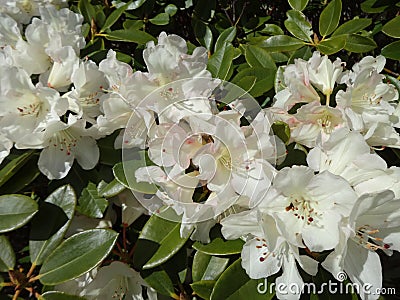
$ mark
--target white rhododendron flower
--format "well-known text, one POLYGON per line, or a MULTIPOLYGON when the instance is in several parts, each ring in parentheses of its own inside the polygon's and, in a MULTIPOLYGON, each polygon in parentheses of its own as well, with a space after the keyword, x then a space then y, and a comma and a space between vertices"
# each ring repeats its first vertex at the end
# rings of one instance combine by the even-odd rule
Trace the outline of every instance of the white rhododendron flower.
POLYGON ((400 212, 398 208, 400 199, 394 199, 394 193, 389 191, 373 194, 365 194, 358 199, 351 213, 347 226, 343 228, 343 232, 341 235, 339 246, 332 252, 328 256, 322 264, 328 270, 335 276, 340 272, 345 271, 353 283, 357 283, 361 287, 365 287, 368 283, 371 288, 368 292, 360 288, 360 294, 361 298, 366 300, 379 298, 379 294, 369 293, 369 291, 379 291, 382 286, 382 270, 379 255, 375 252, 380 250, 388 255, 392 255, 393 251, 400 251, 400 224, 399 220, 400 212))

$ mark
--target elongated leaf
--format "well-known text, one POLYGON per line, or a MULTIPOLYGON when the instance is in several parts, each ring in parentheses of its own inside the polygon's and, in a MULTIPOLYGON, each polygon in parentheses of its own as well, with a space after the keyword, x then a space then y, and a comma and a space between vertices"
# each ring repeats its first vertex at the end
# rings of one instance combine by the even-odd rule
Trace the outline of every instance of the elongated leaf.
POLYGON ((13 176, 17 173, 17 171, 23 167, 29 160, 35 152, 36 151, 32 150, 27 152, 26 152, 14 159, 10 162, 4 167, 0 170, 0 187, 5 183, 13 176))
MULTIPOLYGON (((48 239, 44 241, 29 240, 29 247, 31 262, 36 265, 41 265, 43 262, 54 250, 61 242, 70 224, 73 217, 76 204, 76 196, 71 186, 67 185, 61 187, 56 190, 46 198, 45 202, 53 204, 62 209, 68 219, 66 223, 55 233, 48 239)), ((45 226, 49 226, 48 222, 45 226)))
POLYGON ((388 58, 396 60, 400 60, 400 41, 396 41, 386 46, 382 49, 381 54, 388 58))
POLYGON ((79 0, 78 7, 78 8, 80 12, 84 18, 86 23, 91 23, 92 18, 95 19, 95 16, 96 12, 94 7, 90 2, 90 0, 79 0))
POLYGON ((278 35, 270 37, 269 38, 260 44, 260 46, 270 52, 280 52, 297 50, 298 49, 305 45, 305 42, 296 38, 290 36, 284 35, 278 35))
POLYGON ((43 293, 39 299, 40 300, 84 300, 86 299, 75 295, 71 295, 61 292, 54 291, 51 291, 43 293))
POLYGON ((107 183, 103 181, 100 182, 97 187, 98 193, 101 197, 109 198, 113 197, 117 195, 124 190, 125 190, 126 187, 119 182, 118 180, 114 179, 109 183, 107 183))
POLYGON ((289 5, 294 9, 300 11, 302 11, 307 5, 309 0, 288 0, 289 5))
POLYGON ((224 47, 226 43, 231 43, 234 39, 236 37, 236 33, 237 33, 236 27, 230 27, 226 29, 219 35, 219 36, 215 44, 214 51, 215 52, 220 49, 224 47))
POLYGON ((208 61, 207 67, 213 76, 213 77, 217 77, 224 80, 227 79, 227 75, 232 64, 232 62, 234 55, 234 47, 230 44, 224 44, 224 46, 218 50, 212 55, 208 61))
POLYGON ((89 182, 88 186, 83 190, 81 195, 78 201, 79 205, 79 212, 87 216, 94 218, 102 218, 104 212, 108 205, 108 201, 104 198, 99 195, 97 188, 95 184, 91 182, 89 182))
POLYGON ((335 53, 339 51, 345 47, 346 43, 346 38, 345 34, 340 36, 336 36, 322 41, 317 45, 317 49, 322 53, 328 55, 335 53))
POLYGON ((150 184, 146 182, 137 182, 134 174, 137 169, 146 165, 143 161, 135 160, 131 161, 124 161, 126 162, 116 164, 113 168, 113 173, 117 181, 126 187, 139 192, 149 194, 154 194, 157 192, 157 188, 154 184, 150 184), (126 178, 125 170, 130 172, 126 178))
POLYGON ((367 27, 372 23, 372 19, 364 18, 357 18, 359 19, 354 19, 346 22, 338 27, 333 33, 332 36, 335 36, 345 34, 350 34, 357 33, 367 27))
POLYGON ((276 65, 274 61, 270 55, 269 52, 262 48, 257 46, 249 45, 245 47, 245 57, 248 64, 252 67, 261 67, 271 69, 271 70, 276 69, 276 65))
POLYGON ((242 70, 236 75, 232 81, 232 83, 239 85, 242 88, 250 93, 253 97, 257 97, 268 91, 273 88, 274 84, 274 79, 276 68, 271 69, 256 67, 252 67, 254 68, 249 68, 242 70), (256 79, 254 82, 254 78, 256 79))
POLYGON ((59 245, 43 264, 40 270, 39 277, 42 284, 49 285, 55 285, 77 277, 87 272, 92 269, 102 261, 109 253, 112 249, 117 238, 118 234, 112 230, 104 229, 92 229, 74 235, 69 238, 59 245))
POLYGON ((20 195, 12 194, 10 195, 4 195, 0 196, 0 233, 2 233, 16 229, 24 225, 37 213, 38 209, 38 204, 32 199, 26 196, 20 195))
POLYGON ((302 12, 295 10, 290 10, 286 12, 287 16, 287 20, 284 21, 285 26, 290 33, 296 37, 304 41, 311 42, 312 42, 311 35, 313 34, 311 24, 306 20, 305 16, 302 12))
POLYGON ((169 23, 170 17, 168 13, 164 12, 165 13, 161 13, 157 14, 154 18, 149 19, 149 22, 155 25, 167 25, 169 23))
POLYGON ((204 299, 210 299, 211 294, 216 282, 217 281, 211 280, 204 280, 200 281, 194 282, 190 285, 193 290, 194 293, 204 299))
POLYGON ((319 28, 320 34, 324 37, 332 33, 337 27, 339 23, 340 17, 341 16, 342 4, 341 0, 333 0, 325 7, 320 16, 319 23, 319 28))
POLYGON ((107 30, 118 21, 118 20, 128 7, 132 1, 129 1, 129 2, 113 11, 107 18, 105 21, 105 22, 100 31, 101 32, 103 32, 107 30))
POLYGON ((208 280, 216 280, 225 269, 229 261, 229 258, 223 258, 209 255, 204 253, 200 251, 197 251, 194 257, 192 271, 192 275, 193 281, 208 280))
POLYGON ((16 261, 16 259, 14 251, 9 241, 6 236, 0 235, 0 272, 6 272, 14 268, 16 261))
POLYGON ((346 44, 344 48, 346 50, 350 52, 361 53, 368 52, 376 48, 378 46, 377 45, 373 39, 371 38, 355 34, 352 34, 347 37, 346 44))
POLYGON ((161 269, 162 270, 157 270, 152 272, 148 271, 144 271, 142 275, 143 279, 153 288, 159 293, 173 298, 174 299, 179 299, 179 298, 175 293, 173 284, 171 279, 168 275, 165 270, 161 269))
POLYGON ((191 232, 186 236, 182 238, 180 234, 180 228, 181 224, 164 219, 159 217, 155 215, 152 215, 143 228, 141 233, 139 239, 145 240, 152 241, 160 245, 152 256, 146 263, 143 267, 143 269, 147 269, 155 267, 165 262, 171 258, 174 254, 178 252, 185 243, 189 237, 191 232))
POLYGON ((256 280, 250 279, 241 265, 241 259, 237 259, 230 267, 228 267, 225 271, 219 278, 215 284, 213 291, 210 298, 212 300, 226 299, 227 300, 235 300, 250 299, 255 300, 272 299, 275 293, 269 293, 268 287, 263 287, 263 289, 259 288, 265 284, 266 280, 262 279, 256 280), (266 294, 261 292, 266 288, 266 294))
POLYGON ((400 38, 400 16, 397 16, 391 20, 384 25, 382 29, 383 32, 388 35, 395 38, 400 38))
POLYGON ((213 240, 208 244, 203 244, 199 242, 195 242, 192 247, 197 250, 210 255, 229 255, 241 253, 244 243, 243 241, 239 239, 235 240, 229 240, 225 241, 220 238, 217 238, 213 240))
POLYGON ((144 31, 132 29, 124 29, 120 30, 116 30, 105 34, 106 39, 113 41, 133 42, 138 44, 143 45, 150 41, 155 41, 156 39, 152 36, 144 31))
POLYGON ((385 1, 379 0, 366 0, 361 3, 361 8, 363 12, 370 13, 380 13, 385 11, 389 6, 388 4, 390 4, 390 0, 383 0, 385 1))
POLYGON ((195 36, 198 42, 203 46, 209 50, 210 50, 213 42, 213 37, 212 32, 208 25, 202 21, 197 19, 193 19, 193 27, 195 36))

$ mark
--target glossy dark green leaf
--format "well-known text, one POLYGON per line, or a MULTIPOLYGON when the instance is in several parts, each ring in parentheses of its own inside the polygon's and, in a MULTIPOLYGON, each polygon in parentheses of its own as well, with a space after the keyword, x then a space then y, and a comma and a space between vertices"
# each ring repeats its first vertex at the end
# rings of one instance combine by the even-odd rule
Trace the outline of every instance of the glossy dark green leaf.
POLYGON ((355 34, 352 34, 347 37, 346 44, 344 48, 346 50, 350 52, 358 53, 362 53, 371 51, 377 47, 377 45, 373 39, 371 38, 355 34))
POLYGON ((247 45, 245 48, 245 57, 248 64, 252 67, 261 67, 273 70, 274 68, 276 71, 276 65, 269 52, 267 51, 263 48, 257 46, 251 45, 247 45))
POLYGON ((284 35, 277 35, 270 37, 263 42, 258 46, 260 46, 270 52, 281 52, 297 50, 298 49, 305 45, 305 42, 296 38, 290 36, 284 35))
POLYGON ((80 12, 84 18, 86 23, 87 23, 91 24, 91 20, 94 19, 95 19, 96 11, 94 6, 92 5, 90 0, 79 0, 78 4, 78 8, 80 12))
POLYGON ((111 183, 106 183, 105 181, 101 181, 98 185, 97 187, 98 193, 101 197, 109 198, 113 197, 117 195, 121 192, 127 188, 119 182, 119 181, 115 179, 110 182, 111 183))
POLYGON ((158 215, 152 215, 143 228, 139 237, 139 239, 143 239, 155 242, 160 245, 156 251, 143 267, 145 269, 153 268, 165 262, 171 258, 174 254, 178 252, 188 239, 190 235, 190 232, 186 237, 181 237, 180 232, 181 223, 173 222, 157 216, 158 215))
POLYGON ((332 36, 335 36, 345 34, 351 34, 360 32, 362 30, 367 27, 372 23, 372 19, 364 18, 357 18, 348 21, 339 26, 333 33, 332 36))
POLYGON ((400 41, 396 41, 386 46, 382 49, 381 54, 388 58, 396 60, 400 60, 400 41))
POLYGON ((0 272, 6 272, 14 268, 16 261, 16 259, 14 251, 11 244, 10 243, 6 236, 2 235, 0 235, 0 272))
POLYGON ((312 42, 311 36, 313 33, 311 25, 306 19, 305 15, 301 12, 296 10, 290 10, 286 12, 287 18, 288 19, 284 21, 285 26, 287 29, 291 34, 299 39, 304 40, 302 41, 312 42))
MULTIPOLYGON (((31 262, 36 265, 41 265, 43 262, 54 250, 61 242, 69 226, 74 215, 74 211, 76 206, 76 196, 71 186, 67 185, 61 187, 56 190, 46 198, 45 202, 56 206, 60 208, 64 213, 67 218, 67 222, 60 228, 50 237, 46 240, 42 241, 34 240, 29 240, 29 247, 31 262)), ((46 227, 50 225, 49 223, 46 223, 46 227)))
POLYGON ((321 13, 319 21, 319 30, 320 34, 324 37, 330 34, 336 29, 338 25, 340 20, 342 7, 342 3, 341 0, 331 0, 321 13))
POLYGON ((235 39, 236 35, 237 32, 236 27, 230 27, 226 29, 219 35, 219 36, 215 44, 214 51, 214 52, 224 47, 226 43, 230 43, 235 39))
POLYGON ((400 16, 396 16, 396 17, 392 19, 383 26, 382 31, 386 34, 392 37, 396 38, 400 38, 400 16))
POLYGON ((244 243, 241 239, 233 240, 229 240, 225 241, 221 238, 216 238, 209 243, 207 244, 203 244, 199 242, 195 242, 192 247, 197 250, 210 255, 222 255, 220 256, 228 255, 237 254, 241 253, 244 243))
POLYGON ((230 266, 222 274, 216 282, 210 298, 212 300, 226 299, 227 300, 239 300, 246 299, 259 300, 272 299, 276 293, 269 293, 268 287, 265 287, 267 293, 262 293, 264 287, 262 287, 265 283, 267 279, 260 279, 258 280, 250 279, 241 265, 241 259, 238 259, 230 266))
POLYGON ((206 254, 198 250, 194 256, 193 262, 192 275, 193 281, 208 280, 216 280, 225 269, 227 266, 230 258, 223 258, 206 254))
POLYGON ((344 34, 340 36, 336 36, 322 41, 317 45, 317 49, 322 53, 328 55, 335 53, 339 51, 345 47, 347 38, 344 34))
POLYGON ((268 91, 273 88, 276 68, 271 69, 265 68, 255 67, 247 68, 241 71, 232 79, 232 83, 239 85, 242 88, 250 93, 253 97, 257 97, 268 91), (256 79, 254 82, 254 78, 256 79))
POLYGON ((62 292, 54 291, 48 291, 41 295, 41 297, 37 300, 84 300, 86 299, 75 295, 70 295, 62 292))
POLYGON ((105 21, 105 22, 100 31, 100 32, 104 32, 109 29, 111 28, 111 26, 115 24, 120 18, 132 1, 129 1, 129 2, 113 11, 107 18, 105 21))
POLYGON ((274 24, 265 24, 265 28, 261 30, 263 32, 270 35, 284 35, 284 32, 278 25, 274 24))
POLYGON ((312 57, 312 53, 311 49, 313 49, 309 46, 305 46, 293 52, 289 59, 288 64, 293 64, 295 60, 296 59, 301 58, 299 59, 307 60, 312 57))
POLYGON ((289 125, 284 122, 280 121, 277 121, 272 124, 272 128, 275 135, 277 135, 284 143, 288 143, 290 139, 290 130, 289 125))
POLYGON ((83 190, 81 195, 78 200, 79 206, 79 212, 87 216, 94 218, 102 218, 104 212, 108 205, 108 201, 106 199, 99 195, 97 188, 95 184, 91 182, 89 182, 88 186, 83 190))
POLYGON ((309 0, 288 0, 289 5, 295 10, 302 11, 307 5, 309 0))
POLYGON ((193 27, 195 36, 198 42, 204 47, 209 50, 211 50, 211 48, 213 41, 213 37, 212 32, 208 25, 202 21, 194 18, 193 23, 194 23, 193 27))
POLYGON ((225 43, 223 47, 219 49, 212 55, 208 61, 207 67, 213 76, 221 79, 226 80, 230 68, 232 64, 232 62, 234 55, 234 48, 231 44, 227 44, 225 43))
POLYGON ((170 16, 174 16, 178 10, 177 6, 173 4, 169 4, 165 7, 164 11, 170 16))
POLYGON ((170 15, 168 13, 164 12, 165 13, 160 13, 158 14, 154 17, 150 19, 149 18, 149 22, 155 25, 166 25, 168 24, 170 19, 170 15))
POLYGON ((286 88, 284 77, 284 74, 285 66, 279 66, 276 73, 274 83, 274 87, 275 93, 277 93, 285 88, 286 88))
POLYGON ((11 161, 0 170, 0 187, 4 184, 20 170, 31 158, 35 153, 35 151, 34 150, 30 150, 20 155, 16 158, 11 161))
POLYGON ((150 271, 144 271, 142 275, 143 279, 153 288, 159 293, 163 295, 168 296, 174 299, 179 299, 179 297, 175 293, 173 284, 171 279, 168 275, 166 271, 162 269, 158 269, 160 270, 150 271))
POLYGON ((390 1, 374 0, 367 0, 361 3, 361 8, 363 12, 370 13, 379 13, 383 12, 389 7, 390 1))
POLYGON ((92 269, 102 261, 111 251, 118 236, 116 232, 106 229, 92 229, 74 235, 69 238, 60 244, 44 262, 39 273, 39 278, 43 285, 55 285, 77 277, 87 272, 92 269))
POLYGON ((194 293, 202 298, 207 300, 210 299, 211 294, 216 282, 217 281, 211 280, 201 280, 203 281, 192 282, 194 283, 190 284, 191 288, 192 288, 194 293))
POLYGON ((21 195, 13 194, 8 195, 4 195, 0 196, 0 233, 7 232, 18 228, 24 225, 37 213, 38 209, 38 204, 34 200, 29 197, 21 195))
POLYGON ((130 30, 124 29, 120 29, 122 30, 116 30, 105 34, 106 39, 113 41, 133 42, 138 44, 143 45, 150 41, 155 41, 156 39, 148 33, 140 30, 128 29, 130 30))
POLYGON ((134 174, 137 169, 145 166, 145 162, 137 160, 130 161, 124 161, 126 162, 116 164, 113 168, 113 173, 115 177, 118 181, 120 183, 126 187, 139 192, 149 194, 153 194, 157 192, 157 188, 154 184, 150 184, 146 182, 137 182, 134 174), (129 171, 128 178, 126 176, 125 171, 129 171))

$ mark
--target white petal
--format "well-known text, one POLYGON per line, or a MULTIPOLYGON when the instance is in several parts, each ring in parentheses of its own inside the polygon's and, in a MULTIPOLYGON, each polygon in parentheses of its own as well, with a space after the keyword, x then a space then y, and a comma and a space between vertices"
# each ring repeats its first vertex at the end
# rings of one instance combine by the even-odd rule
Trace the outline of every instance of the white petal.
POLYGON ((66 150, 60 152, 60 149, 55 147, 50 146, 44 149, 43 149, 39 157, 38 166, 41 172, 46 175, 50 179, 60 179, 65 177, 68 173, 73 164, 74 158, 73 154, 68 155, 66 150))

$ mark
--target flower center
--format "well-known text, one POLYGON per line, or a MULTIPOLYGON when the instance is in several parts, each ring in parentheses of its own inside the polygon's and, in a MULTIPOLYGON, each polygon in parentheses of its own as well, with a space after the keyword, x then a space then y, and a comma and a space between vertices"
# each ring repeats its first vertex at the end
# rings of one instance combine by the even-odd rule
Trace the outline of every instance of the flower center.
POLYGON ((18 113, 19 111, 20 116, 25 116, 29 115, 38 116, 41 106, 39 102, 33 102, 28 105, 24 106, 21 106, 17 107, 18 113))
POLYGON ((232 162, 230 154, 227 148, 225 147, 224 146, 218 159, 224 167, 225 166, 228 170, 232 170, 232 162))
POLYGON ((375 251, 380 250, 378 249, 383 250, 386 254, 391 255, 392 253, 391 245, 383 242, 383 239, 375 236, 379 231, 380 230, 376 229, 373 228, 368 225, 365 225, 358 228, 357 228, 355 237, 353 237, 353 240, 363 247, 369 250, 375 251))
POLYGON ((292 212, 295 217, 302 220, 308 225, 312 224, 318 226, 319 226, 318 221, 319 218, 321 214, 320 214, 316 211, 314 206, 310 203, 313 201, 306 199, 302 196, 298 196, 296 195, 290 197, 291 203, 284 209, 288 212, 292 212))
POLYGON ((61 131, 53 134, 52 138, 49 140, 49 144, 53 146, 54 148, 58 148, 58 150, 63 152, 64 150, 67 155, 71 155, 73 151, 77 144, 77 139, 67 130, 63 130, 61 131))
POLYGON ((262 238, 258 238, 257 236, 256 241, 257 241, 256 246, 255 246, 257 250, 258 250, 262 249, 266 251, 264 251, 259 258, 260 263, 261 262, 264 262, 270 255, 274 256, 276 255, 272 252, 270 252, 266 243, 266 240, 262 238))

